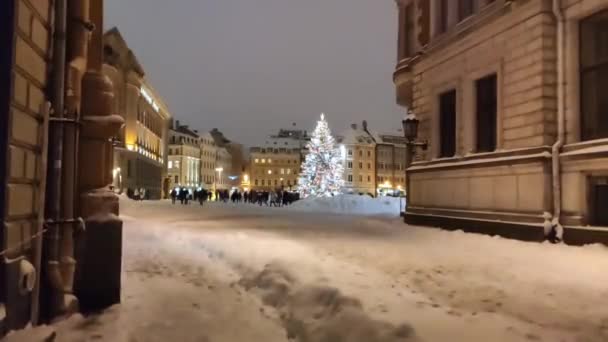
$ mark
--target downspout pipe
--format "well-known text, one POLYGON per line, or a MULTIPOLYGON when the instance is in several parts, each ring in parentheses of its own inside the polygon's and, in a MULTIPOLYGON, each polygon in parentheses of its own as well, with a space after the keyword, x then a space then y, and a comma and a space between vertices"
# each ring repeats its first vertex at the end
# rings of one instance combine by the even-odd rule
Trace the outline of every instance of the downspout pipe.
MULTIPOLYGON (((65 100, 65 68, 66 56, 67 0, 55 0, 55 27, 53 41, 53 63, 52 67, 53 83, 53 93, 52 97, 54 117, 60 119, 64 118, 65 100)), ((48 218, 58 221, 61 219, 61 194, 63 147, 64 133, 62 121, 51 122, 49 149, 50 149, 49 192, 47 198, 48 218)), ((46 271, 47 281, 50 286, 50 317, 55 316, 62 305, 62 279, 58 265, 60 232, 58 225, 54 225, 49 228, 47 235, 46 271)))
POLYGON ((554 235, 555 242, 562 242, 564 230, 560 222, 562 201, 560 153, 565 141, 565 106, 564 102, 565 96, 565 88, 564 84, 565 74, 564 70, 565 64, 564 56, 565 44, 565 36, 564 32, 565 22, 560 0, 553 0, 552 10, 556 20, 557 28, 556 36, 557 42, 557 138, 552 147, 552 182, 553 212, 550 232, 545 231, 545 235, 554 235))

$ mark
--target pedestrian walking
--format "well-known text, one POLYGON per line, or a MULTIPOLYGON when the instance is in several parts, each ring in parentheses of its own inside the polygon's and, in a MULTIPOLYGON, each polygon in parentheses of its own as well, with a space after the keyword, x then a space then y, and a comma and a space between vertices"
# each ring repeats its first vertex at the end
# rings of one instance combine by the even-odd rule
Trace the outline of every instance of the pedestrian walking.
POLYGON ((172 202, 172 204, 175 204, 177 196, 177 194, 178 196, 177 191, 175 187, 174 190, 173 188, 170 194, 172 202))

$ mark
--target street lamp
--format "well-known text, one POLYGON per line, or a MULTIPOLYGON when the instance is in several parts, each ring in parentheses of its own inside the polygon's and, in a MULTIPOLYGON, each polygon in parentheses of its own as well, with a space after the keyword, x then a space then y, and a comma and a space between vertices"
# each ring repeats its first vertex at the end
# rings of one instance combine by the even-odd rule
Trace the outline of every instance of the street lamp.
POLYGON ((428 147, 428 141, 417 142, 416 140, 418 136, 419 121, 416 116, 413 112, 408 110, 408 114, 406 116, 402 121, 402 124, 404 135, 406 142, 405 142, 407 149, 405 166, 406 170, 411 164, 413 156, 415 153, 415 147, 420 147, 425 151, 428 147))
MULTIPOLYGON (((419 142, 415 140, 418 138, 419 121, 414 113, 408 109, 405 117, 402 121, 403 132, 406 142, 405 173, 405 191, 409 191, 409 178, 407 174, 407 170, 410 166, 412 162, 416 147, 419 147, 425 150, 428 148, 428 141, 419 142)), ((407 207, 407 201, 406 204, 407 207)))

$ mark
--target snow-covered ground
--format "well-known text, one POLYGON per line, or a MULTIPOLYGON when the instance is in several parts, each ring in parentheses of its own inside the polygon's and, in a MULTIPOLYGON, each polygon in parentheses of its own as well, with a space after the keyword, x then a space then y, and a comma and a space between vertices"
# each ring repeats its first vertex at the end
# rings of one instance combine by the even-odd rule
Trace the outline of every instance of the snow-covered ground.
POLYGON ((333 197, 321 197, 315 198, 311 197, 306 199, 295 202, 289 209, 308 212, 319 213, 352 214, 374 216, 399 216, 405 207, 405 199, 394 197, 383 197, 373 198, 367 195, 356 195, 345 194, 333 197))
MULTIPOLYGON (((477 235, 406 226, 398 218, 324 214, 291 209, 225 204, 174 206, 167 202, 135 202, 122 200, 121 207, 124 224, 124 252, 123 303, 98 316, 73 318, 55 325, 56 341, 197 341, 220 342, 250 341, 351 342, 436 341, 608 341, 608 249, 598 245, 582 247, 529 243, 477 235)), ((7 341, 28 341, 48 334, 51 328, 41 327, 10 335, 7 341)))

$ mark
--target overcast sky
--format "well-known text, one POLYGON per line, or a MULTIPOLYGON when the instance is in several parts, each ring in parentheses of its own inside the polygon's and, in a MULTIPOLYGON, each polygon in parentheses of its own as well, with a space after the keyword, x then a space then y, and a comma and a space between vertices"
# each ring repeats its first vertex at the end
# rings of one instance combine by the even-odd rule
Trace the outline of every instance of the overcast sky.
POLYGON ((116 25, 143 66, 148 79, 164 99, 175 118, 199 130, 221 129, 231 139, 249 146, 264 141, 265 137, 282 127, 290 127, 294 121, 301 128, 312 129, 320 113, 325 112, 335 134, 343 131, 352 123, 368 119, 370 128, 379 131, 393 131, 400 126, 401 111, 395 103, 392 76, 396 55, 396 6, 394 0, 113 0, 105 0, 105 18, 106 30, 116 25))

